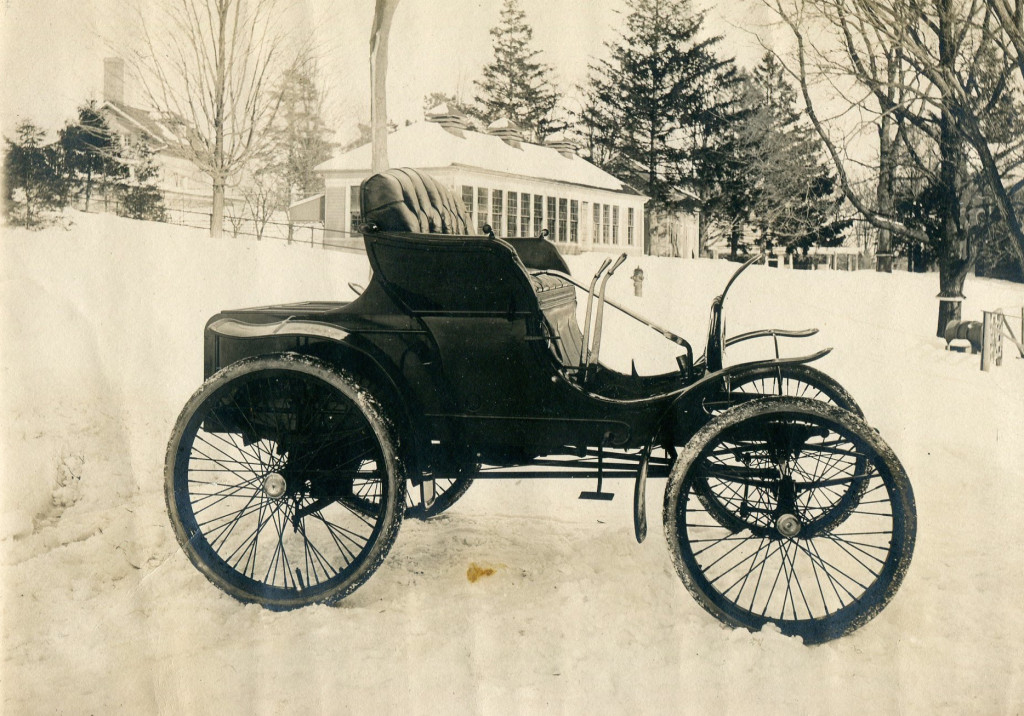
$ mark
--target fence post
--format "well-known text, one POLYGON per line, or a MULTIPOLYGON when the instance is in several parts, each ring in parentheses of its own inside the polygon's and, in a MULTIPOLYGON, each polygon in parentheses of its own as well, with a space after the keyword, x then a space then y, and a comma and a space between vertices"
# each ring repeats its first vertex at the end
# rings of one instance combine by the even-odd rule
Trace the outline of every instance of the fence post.
POLYGON ((1001 351, 1002 345, 1001 324, 1002 314, 995 312, 983 311, 983 325, 981 359, 981 371, 990 371, 993 363, 1001 366, 1001 351))

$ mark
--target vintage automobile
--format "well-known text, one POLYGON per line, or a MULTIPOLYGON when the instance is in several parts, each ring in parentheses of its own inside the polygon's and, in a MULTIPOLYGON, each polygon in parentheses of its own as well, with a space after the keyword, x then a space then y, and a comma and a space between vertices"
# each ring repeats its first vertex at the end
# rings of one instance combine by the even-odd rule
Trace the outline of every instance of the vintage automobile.
POLYGON ((634 526, 638 541, 646 536, 645 494, 647 477, 667 477, 663 527, 681 580, 703 608, 726 624, 756 630, 769 623, 812 644, 841 636, 874 617, 893 596, 909 566, 915 540, 916 516, 912 490, 902 465, 840 384, 806 364, 829 351, 793 358, 779 357, 779 338, 810 336, 809 331, 763 330, 726 338, 723 311, 728 289, 750 262, 740 268, 712 304, 705 351, 696 357, 688 341, 610 301, 605 286, 625 257, 605 262, 587 285, 575 282, 554 244, 544 238, 499 239, 489 231, 474 236, 461 203, 447 188, 415 170, 395 169, 368 178, 361 187, 363 234, 373 277, 352 302, 303 303, 224 311, 211 318, 205 328, 205 382, 186 404, 173 431, 166 457, 166 501, 177 539, 192 562, 211 582, 238 599, 278 610, 340 600, 361 585, 385 559, 404 516, 428 518, 448 508, 478 479, 543 477, 596 478, 596 488, 580 497, 607 500, 604 478, 634 476, 634 526), (654 376, 620 373, 599 362, 605 309, 622 310, 678 345, 677 369, 654 376), (723 360, 727 346, 759 337, 775 341, 775 357, 731 366, 723 360))

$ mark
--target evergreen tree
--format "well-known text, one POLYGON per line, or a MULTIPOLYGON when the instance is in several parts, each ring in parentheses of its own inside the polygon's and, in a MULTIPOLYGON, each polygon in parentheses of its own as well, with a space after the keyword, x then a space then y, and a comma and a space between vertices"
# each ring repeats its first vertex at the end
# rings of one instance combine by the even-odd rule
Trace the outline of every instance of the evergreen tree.
MULTIPOLYGON (((334 145, 330 140, 332 134, 324 117, 324 98, 319 86, 319 70, 314 58, 305 52, 283 73, 276 91, 276 114, 271 128, 249 161, 241 183, 245 209, 253 222, 258 240, 276 214, 286 211, 292 202, 324 191, 324 179, 314 168, 331 157, 334 145)), ((293 228, 289 225, 289 240, 293 228)), ((232 219, 239 219, 237 212, 232 219)))
POLYGON ((159 171, 152 150, 145 141, 140 139, 130 144, 125 148, 124 157, 125 166, 131 168, 127 176, 119 184, 120 201, 118 211, 119 215, 131 218, 154 221, 165 221, 166 217, 162 194, 157 186, 159 171))
POLYGON ((813 244, 829 246, 843 243, 843 233, 851 222, 839 217, 842 199, 837 190, 836 179, 825 166, 820 138, 805 121, 798 107, 796 92, 786 79, 783 68, 773 53, 767 53, 752 75, 751 86, 758 105, 744 122, 744 148, 747 153, 747 173, 751 185, 753 219, 759 228, 762 241, 805 250, 813 244))
POLYGON ((307 53, 298 58, 283 75, 279 88, 279 106, 269 144, 276 145, 285 180, 292 198, 299 199, 324 191, 323 177, 315 172, 315 167, 330 158, 334 147, 330 140, 333 133, 328 127, 324 115, 324 98, 319 86, 319 69, 314 59, 307 53))
POLYGON ((707 150, 715 147, 714 135, 730 122, 728 108, 733 102, 727 88, 736 82, 732 61, 719 59, 713 50, 719 38, 700 38, 704 15, 693 12, 690 0, 626 0, 629 9, 620 38, 609 45, 611 57, 592 66, 586 90, 586 105, 580 117, 591 159, 650 196, 647 226, 651 226, 650 216, 685 207, 687 199, 679 190, 696 186, 703 168, 723 160, 723 156, 707 150))
POLYGON ((495 59, 484 67, 482 80, 476 82, 479 92, 475 100, 481 107, 480 114, 492 120, 502 117, 506 117, 531 134, 534 141, 540 142, 546 136, 562 128, 550 116, 561 99, 551 80, 551 67, 536 60, 541 51, 530 49, 533 32, 517 0, 505 0, 502 7, 500 24, 490 30, 495 59))
POLYGON ((62 154, 58 146, 44 144, 45 132, 29 120, 25 120, 16 127, 14 140, 6 138, 4 209, 8 220, 13 224, 34 227, 40 224, 44 210, 62 207, 66 189, 61 167, 62 154))
POLYGON ((77 121, 66 125, 60 132, 59 142, 63 150, 68 180, 84 194, 85 210, 89 210, 94 182, 98 179, 104 187, 110 181, 120 180, 127 176, 127 168, 120 157, 121 148, 119 139, 110 129, 105 118, 93 100, 79 107, 77 121))

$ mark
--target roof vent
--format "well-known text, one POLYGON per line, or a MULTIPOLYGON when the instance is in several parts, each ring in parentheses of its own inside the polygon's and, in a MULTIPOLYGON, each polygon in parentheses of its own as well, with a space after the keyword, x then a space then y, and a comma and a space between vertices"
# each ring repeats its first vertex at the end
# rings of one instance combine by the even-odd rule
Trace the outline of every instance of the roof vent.
POLYGON ((572 158, 576 156, 577 144, 573 141, 563 132, 556 132, 544 138, 544 146, 554 149, 567 158, 572 158))
POLYGON ((522 130, 513 122, 506 117, 502 117, 494 121, 487 126, 487 133, 500 138, 511 146, 518 148, 524 139, 522 130))
POLYGON ((463 131, 470 129, 469 123, 467 119, 458 109, 451 107, 446 103, 442 102, 424 113, 424 116, 427 121, 437 123, 447 130, 458 136, 462 136, 463 131))

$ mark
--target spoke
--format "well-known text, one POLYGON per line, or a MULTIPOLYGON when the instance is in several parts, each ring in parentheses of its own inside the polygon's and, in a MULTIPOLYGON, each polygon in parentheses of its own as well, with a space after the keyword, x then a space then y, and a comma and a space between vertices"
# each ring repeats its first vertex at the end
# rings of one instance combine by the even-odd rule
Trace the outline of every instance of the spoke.
MULTIPOLYGON (((815 544, 813 555, 808 547, 798 543, 798 547, 807 554, 809 558, 817 560, 819 566, 829 574, 835 573, 842 576, 851 583, 859 587, 862 591, 866 591, 869 585, 865 585, 830 561, 823 558, 815 544)), ((847 591, 852 598, 856 599, 852 592, 847 591)), ((809 542, 813 544, 813 540, 809 540, 809 542)))

